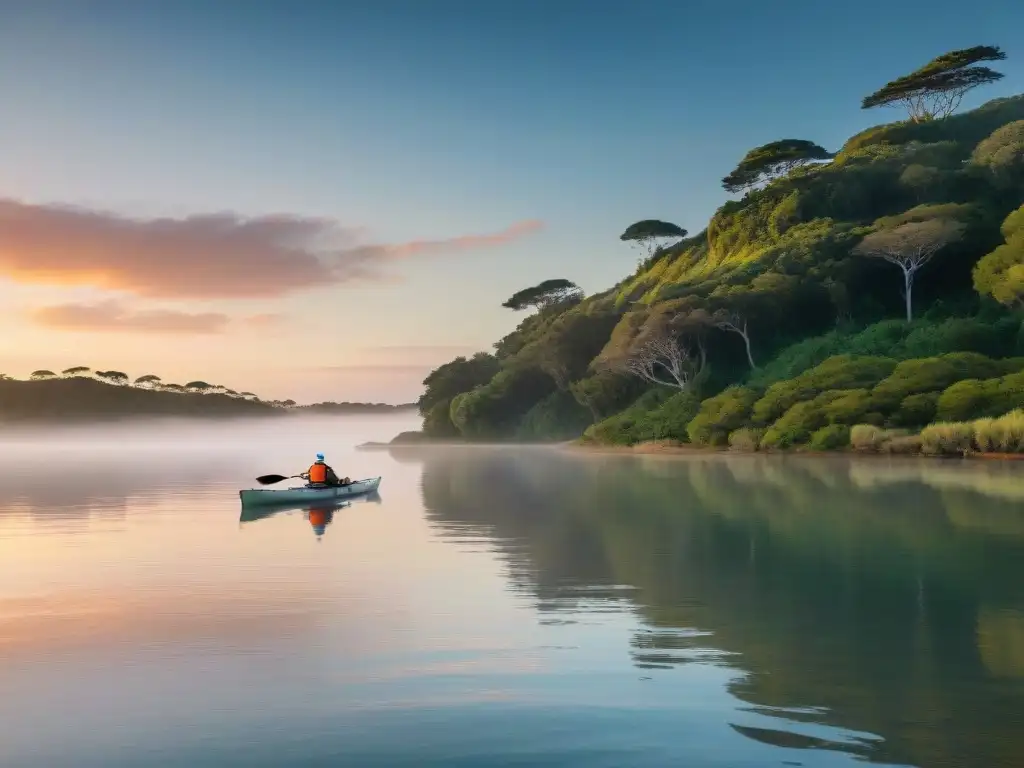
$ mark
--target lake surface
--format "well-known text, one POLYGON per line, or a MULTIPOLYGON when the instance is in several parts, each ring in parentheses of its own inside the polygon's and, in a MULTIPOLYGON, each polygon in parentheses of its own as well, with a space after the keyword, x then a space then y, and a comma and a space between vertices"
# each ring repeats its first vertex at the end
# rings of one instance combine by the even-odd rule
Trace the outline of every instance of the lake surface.
POLYGON ((1017 464, 750 457, 679 458, 580 455, 543 448, 354 450, 353 445, 417 426, 406 416, 214 425, 167 424, 43 434, 5 434, 0 442, 0 764, 6 768, 221 766, 837 766, 858 763, 961 767, 1024 766, 1024 468, 1017 464), (290 510, 243 522, 236 492, 261 474, 302 472, 319 449, 342 475, 384 477, 379 495, 338 509, 290 510))

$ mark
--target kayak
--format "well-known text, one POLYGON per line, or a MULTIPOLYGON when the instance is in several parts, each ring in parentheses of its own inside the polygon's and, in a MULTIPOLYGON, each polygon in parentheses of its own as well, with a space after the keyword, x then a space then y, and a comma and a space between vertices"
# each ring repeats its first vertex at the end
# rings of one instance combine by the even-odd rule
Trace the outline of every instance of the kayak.
POLYGON ((280 504, 300 504, 308 502, 352 497, 377 491, 382 478, 378 477, 359 480, 343 486, 313 487, 306 485, 280 489, 247 489, 238 491, 243 506, 273 505, 280 504))

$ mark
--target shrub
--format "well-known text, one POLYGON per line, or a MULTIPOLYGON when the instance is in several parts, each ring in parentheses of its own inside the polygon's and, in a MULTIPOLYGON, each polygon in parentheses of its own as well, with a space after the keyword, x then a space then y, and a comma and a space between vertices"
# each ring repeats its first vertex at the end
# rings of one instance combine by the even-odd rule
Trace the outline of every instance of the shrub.
POLYGON ((974 430, 970 423, 959 422, 931 424, 921 432, 922 452, 932 455, 963 455, 973 448, 974 430))
POLYGON ((793 405, 829 390, 845 390, 873 386, 893 372, 896 367, 895 360, 879 357, 861 357, 849 355, 836 355, 793 379, 775 383, 767 391, 764 396, 755 403, 753 410, 754 422, 761 424, 768 424, 778 419, 793 405))
POLYGON ((897 426, 910 427, 921 427, 929 423, 935 418, 938 398, 938 393, 928 392, 908 396, 902 400, 897 410, 891 418, 891 423, 897 426))
POLYGON ((944 421, 956 421, 972 418, 997 416, 1024 405, 1024 371, 996 378, 982 380, 968 379, 957 382, 945 389, 939 397, 937 403, 937 416, 944 421))
POLYGON ((896 356, 906 359, 931 357, 954 352, 973 352, 993 357, 1013 354, 1019 322, 1013 318, 1004 318, 994 323, 985 323, 973 318, 954 317, 937 323, 924 322, 907 335, 897 347, 896 356))
POLYGON ((649 391, 636 400, 633 404, 624 410, 587 428, 583 434, 583 441, 606 445, 631 445, 640 441, 640 431, 638 426, 647 416, 649 412, 659 407, 668 398, 668 391, 664 388, 658 388, 649 391))
POLYGON ((810 439, 811 433, 825 425, 827 421, 824 409, 831 401, 845 396, 845 392, 832 390, 820 394, 813 399, 795 404, 766 431, 761 442, 762 448, 785 448, 806 443, 810 439))
POLYGON ((869 390, 861 388, 836 392, 837 396, 822 408, 827 422, 831 423, 852 425, 862 421, 864 416, 872 407, 869 390))
POLYGON ((731 449, 739 451, 757 451, 764 433, 764 430, 753 428, 740 428, 730 433, 728 439, 729 445, 731 449))
POLYGON ((959 380, 975 377, 986 378, 998 375, 1003 371, 1000 363, 977 353, 959 352, 934 357, 903 361, 897 365, 891 374, 877 385, 872 392, 872 400, 880 410, 892 412, 909 395, 930 392, 940 392, 959 380))
POLYGON ((850 444, 855 450, 864 451, 877 451, 891 436, 889 432, 874 425, 868 424, 859 424, 852 427, 850 434, 850 444))
POLYGON ((758 398, 758 393, 754 390, 744 387, 734 386, 728 388, 721 393, 702 402, 700 410, 688 426, 688 435, 692 443, 700 445, 723 445, 727 443, 729 433, 743 426, 749 417, 751 408, 758 398))
POLYGON ((873 324, 851 337, 846 347, 851 354, 883 356, 890 357, 892 351, 900 346, 911 335, 918 326, 918 322, 908 325, 905 320, 888 319, 873 324))
POLYGON ((850 443, 850 427, 844 424, 830 424, 817 430, 811 435, 809 445, 812 450, 834 450, 847 447, 850 443))
POLYGON ((584 432, 582 438, 583 442, 605 445, 622 445, 626 446, 634 444, 637 440, 634 429, 638 420, 642 417, 642 413, 628 409, 621 412, 588 427, 584 432))
POLYGON ((516 432, 515 437, 524 440, 566 440, 579 436, 591 422, 591 416, 588 410, 577 402, 570 393, 556 390, 533 406, 524 416, 516 432))
POLYGON ((811 431, 817 426, 817 421, 824 418, 812 401, 805 401, 794 405, 765 432, 760 444, 764 449, 775 448, 783 449, 804 443, 809 439, 811 431))
POLYGON ((647 413, 637 421, 634 431, 639 441, 674 440, 685 443, 689 441, 687 426, 697 414, 701 406, 701 402, 698 397, 690 392, 683 391, 675 394, 655 409, 647 413))
POLYGON ((886 440, 880 447, 881 452, 890 454, 909 455, 916 455, 921 453, 922 447, 922 441, 920 435, 896 435, 886 440))

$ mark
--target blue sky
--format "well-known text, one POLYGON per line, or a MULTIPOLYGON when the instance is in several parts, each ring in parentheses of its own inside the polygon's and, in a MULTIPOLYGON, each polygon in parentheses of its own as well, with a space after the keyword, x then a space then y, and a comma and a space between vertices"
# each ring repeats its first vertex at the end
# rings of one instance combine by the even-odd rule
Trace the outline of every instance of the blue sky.
POLYGON ((45 285, 0 274, 8 335, 0 344, 0 371, 78 364, 84 352, 100 367, 222 379, 226 384, 299 399, 406 399, 417 396, 424 372, 456 351, 485 348, 522 319, 499 304, 517 289, 550 277, 569 277, 591 293, 608 287, 634 267, 636 255, 616 237, 637 218, 662 217, 697 232, 726 197, 719 182, 748 148, 782 137, 809 138, 831 149, 865 126, 899 118, 894 110, 861 111, 861 97, 948 49, 988 43, 1005 48, 1004 81, 973 93, 965 108, 1024 88, 1024 3, 974 2, 967 17, 953 2, 739 2, 379 0, 293 3, 254 1, 25 2, 0 4, 0 81, 5 105, 0 123, 0 196, 29 205, 73 205, 127 217, 154 218, 230 212, 246 218, 277 214, 328 219, 363 232, 368 242, 393 244, 498 233, 523 221, 540 220, 544 227, 504 243, 400 259, 387 269, 397 280, 366 279, 278 297, 227 298, 167 297, 158 302, 99 285, 45 285), (168 333, 155 349, 152 333, 41 326, 24 318, 39 307, 116 300, 135 313, 155 311, 281 316, 282 324, 258 332, 168 333))

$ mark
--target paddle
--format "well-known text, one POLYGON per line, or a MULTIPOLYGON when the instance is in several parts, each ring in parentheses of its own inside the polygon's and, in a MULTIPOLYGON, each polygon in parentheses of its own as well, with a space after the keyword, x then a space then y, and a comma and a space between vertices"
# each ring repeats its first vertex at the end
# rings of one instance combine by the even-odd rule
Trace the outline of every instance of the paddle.
POLYGON ((274 484, 287 479, 303 477, 301 475, 283 476, 279 474, 270 474, 255 478, 257 482, 263 485, 274 484))

